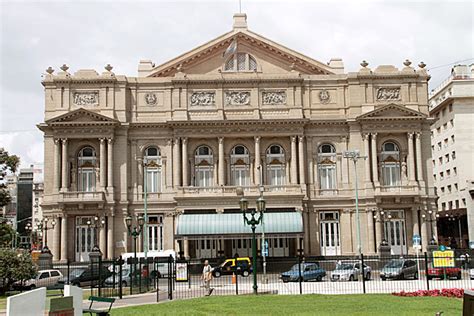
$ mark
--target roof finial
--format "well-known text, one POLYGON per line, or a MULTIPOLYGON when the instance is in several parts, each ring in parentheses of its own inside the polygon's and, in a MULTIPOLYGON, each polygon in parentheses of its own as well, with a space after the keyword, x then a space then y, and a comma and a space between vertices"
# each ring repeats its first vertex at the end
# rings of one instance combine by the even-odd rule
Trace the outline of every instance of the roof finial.
POLYGON ((53 75, 51 74, 55 71, 54 70, 50 65, 46 70, 46 71, 49 75, 53 75))
POLYGON ((247 15, 244 13, 236 13, 235 15, 234 13, 233 19, 234 23, 233 24, 233 28, 234 30, 239 29, 247 29, 247 15))

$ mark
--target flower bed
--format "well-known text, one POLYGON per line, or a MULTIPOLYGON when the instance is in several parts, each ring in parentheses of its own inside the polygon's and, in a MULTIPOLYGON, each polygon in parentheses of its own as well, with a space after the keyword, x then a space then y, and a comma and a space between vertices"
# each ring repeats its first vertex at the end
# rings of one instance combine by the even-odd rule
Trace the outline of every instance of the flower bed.
POLYGON ((413 292, 404 292, 406 291, 396 292, 395 292, 391 294, 397 296, 412 297, 419 297, 426 296, 435 297, 440 296, 449 297, 462 298, 464 293, 464 289, 460 288, 454 288, 452 289, 446 289, 438 290, 440 289, 428 290, 420 290, 413 292))

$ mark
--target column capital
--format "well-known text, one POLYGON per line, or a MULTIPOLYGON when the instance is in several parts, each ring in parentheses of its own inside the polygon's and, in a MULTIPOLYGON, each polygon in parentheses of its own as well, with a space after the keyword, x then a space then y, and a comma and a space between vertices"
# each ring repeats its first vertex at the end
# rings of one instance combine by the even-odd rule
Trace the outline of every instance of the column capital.
POLYGON ((54 143, 57 145, 59 145, 61 141, 61 139, 59 138, 54 138, 54 143))
POLYGON ((291 136, 291 141, 292 143, 296 143, 297 137, 298 136, 291 136))
POLYGON ((183 145, 186 145, 188 141, 188 138, 186 137, 182 137, 181 140, 183 145))
POLYGON ((409 139, 413 139, 413 135, 414 137, 415 132, 408 132, 407 135, 409 139))
POLYGON ((61 138, 61 140, 62 144, 66 144, 68 140, 67 138, 61 138))
POLYGON ((415 133, 416 139, 421 139, 422 132, 420 131, 416 132, 415 133))
POLYGON ((179 145, 180 139, 180 137, 174 137, 174 139, 173 140, 175 145, 179 145))
POLYGON ((370 134, 372 137, 372 139, 376 139, 376 138, 378 134, 379 133, 374 132, 376 133, 370 133, 370 134))
POLYGON ((170 146, 173 144, 173 139, 171 138, 169 138, 165 141, 167 141, 167 145, 170 146))
POLYGON ((107 138, 99 138, 100 143, 103 144, 105 143, 106 139, 107 138))
POLYGON ((254 136, 254 139, 255 143, 260 143, 261 137, 262 136, 254 136))
POLYGON ((299 135, 298 138, 300 143, 303 143, 304 141, 305 136, 301 135, 299 135))
POLYGON ((113 144, 114 140, 114 138, 107 138, 108 145, 109 144, 113 144))
POLYGON ((224 140, 224 137, 218 137, 218 142, 219 144, 223 144, 224 140))
POLYGON ((363 140, 368 140, 370 135, 370 133, 363 133, 362 136, 363 140))

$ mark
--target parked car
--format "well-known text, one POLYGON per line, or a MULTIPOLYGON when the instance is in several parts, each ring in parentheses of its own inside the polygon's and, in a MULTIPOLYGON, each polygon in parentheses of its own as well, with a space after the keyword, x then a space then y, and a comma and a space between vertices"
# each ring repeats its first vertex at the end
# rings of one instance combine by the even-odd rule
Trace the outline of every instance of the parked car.
POLYGON ((251 261, 249 257, 240 257, 238 258, 226 259, 223 263, 213 269, 212 273, 214 277, 219 277, 222 275, 231 275, 235 273, 241 275, 245 277, 249 276, 252 272, 252 266, 251 261))
POLYGON ((321 281, 326 274, 326 271, 320 267, 317 263, 301 263, 301 267, 299 269, 298 264, 293 265, 289 271, 281 273, 280 277, 283 282, 289 282, 308 281, 312 280, 321 281), (301 270, 301 276, 299 275, 301 270))
POLYGON ((439 268, 429 267, 431 268, 428 268, 427 278, 430 279, 437 278, 444 279, 446 275, 446 279, 453 278, 455 278, 459 280, 461 279, 461 270, 459 267, 439 268))
POLYGON ((90 286, 91 284, 96 285, 100 284, 99 283, 99 277, 103 285, 103 283, 106 279, 112 275, 112 273, 107 267, 103 266, 102 266, 99 274, 99 269, 97 268, 91 270, 90 268, 89 268, 85 270, 78 276, 74 278, 70 279, 70 284, 77 286, 90 286))
MULTIPOLYGON (((331 281, 353 281, 358 280, 358 276, 361 274, 360 269, 360 263, 356 262, 351 263, 342 263, 337 265, 335 270, 331 274, 331 281)), ((371 276, 371 268, 364 264, 363 272, 365 280, 370 280, 371 276)))
POLYGON ((383 267, 380 273, 380 276, 383 281, 387 279, 398 279, 402 280, 408 278, 418 279, 418 270, 416 262, 414 260, 402 259, 392 259, 383 267))
POLYGON ((35 278, 29 280, 23 281, 25 282, 18 281, 13 284, 13 289, 32 289, 42 287, 54 287, 63 276, 59 270, 39 270, 35 278))
MULTIPOLYGON (((132 284, 132 281, 131 276, 133 275, 136 277, 133 281, 134 284, 137 284, 141 273, 142 283, 144 279, 143 273, 142 273, 138 270, 136 270, 136 272, 132 274, 131 269, 122 269, 122 276, 121 280, 123 288, 124 287, 126 287, 132 284)), ((119 273, 114 273, 108 277, 104 282, 105 286, 111 287, 119 285, 120 281, 119 273)))
POLYGON ((474 268, 470 268, 469 271, 469 275, 471 280, 474 280, 474 268))

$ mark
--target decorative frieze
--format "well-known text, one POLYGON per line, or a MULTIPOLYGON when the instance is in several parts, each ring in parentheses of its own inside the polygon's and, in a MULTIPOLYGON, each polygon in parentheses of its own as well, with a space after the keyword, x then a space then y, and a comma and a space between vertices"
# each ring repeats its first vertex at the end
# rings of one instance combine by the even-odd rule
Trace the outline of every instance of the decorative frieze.
POLYGON ((228 105, 250 105, 250 92, 246 91, 233 91, 229 92, 225 92, 225 104, 228 105))
POLYGON ((285 105, 287 101, 286 91, 266 91, 262 93, 262 101, 263 105, 285 105))
POLYGON ((76 106, 98 106, 99 104, 99 92, 97 91, 89 91, 87 92, 75 92, 73 96, 73 101, 76 106))
POLYGON ((215 92, 195 92, 191 94, 190 102, 191 106, 206 106, 215 105, 215 92))
POLYGON ((383 87, 382 88, 378 88, 377 91, 376 97, 377 101, 387 101, 400 100, 400 89, 399 87, 395 88, 391 88, 383 87))
POLYGON ((145 103, 149 106, 153 106, 157 105, 158 101, 157 95, 154 93, 148 93, 146 94, 145 95, 145 103))

